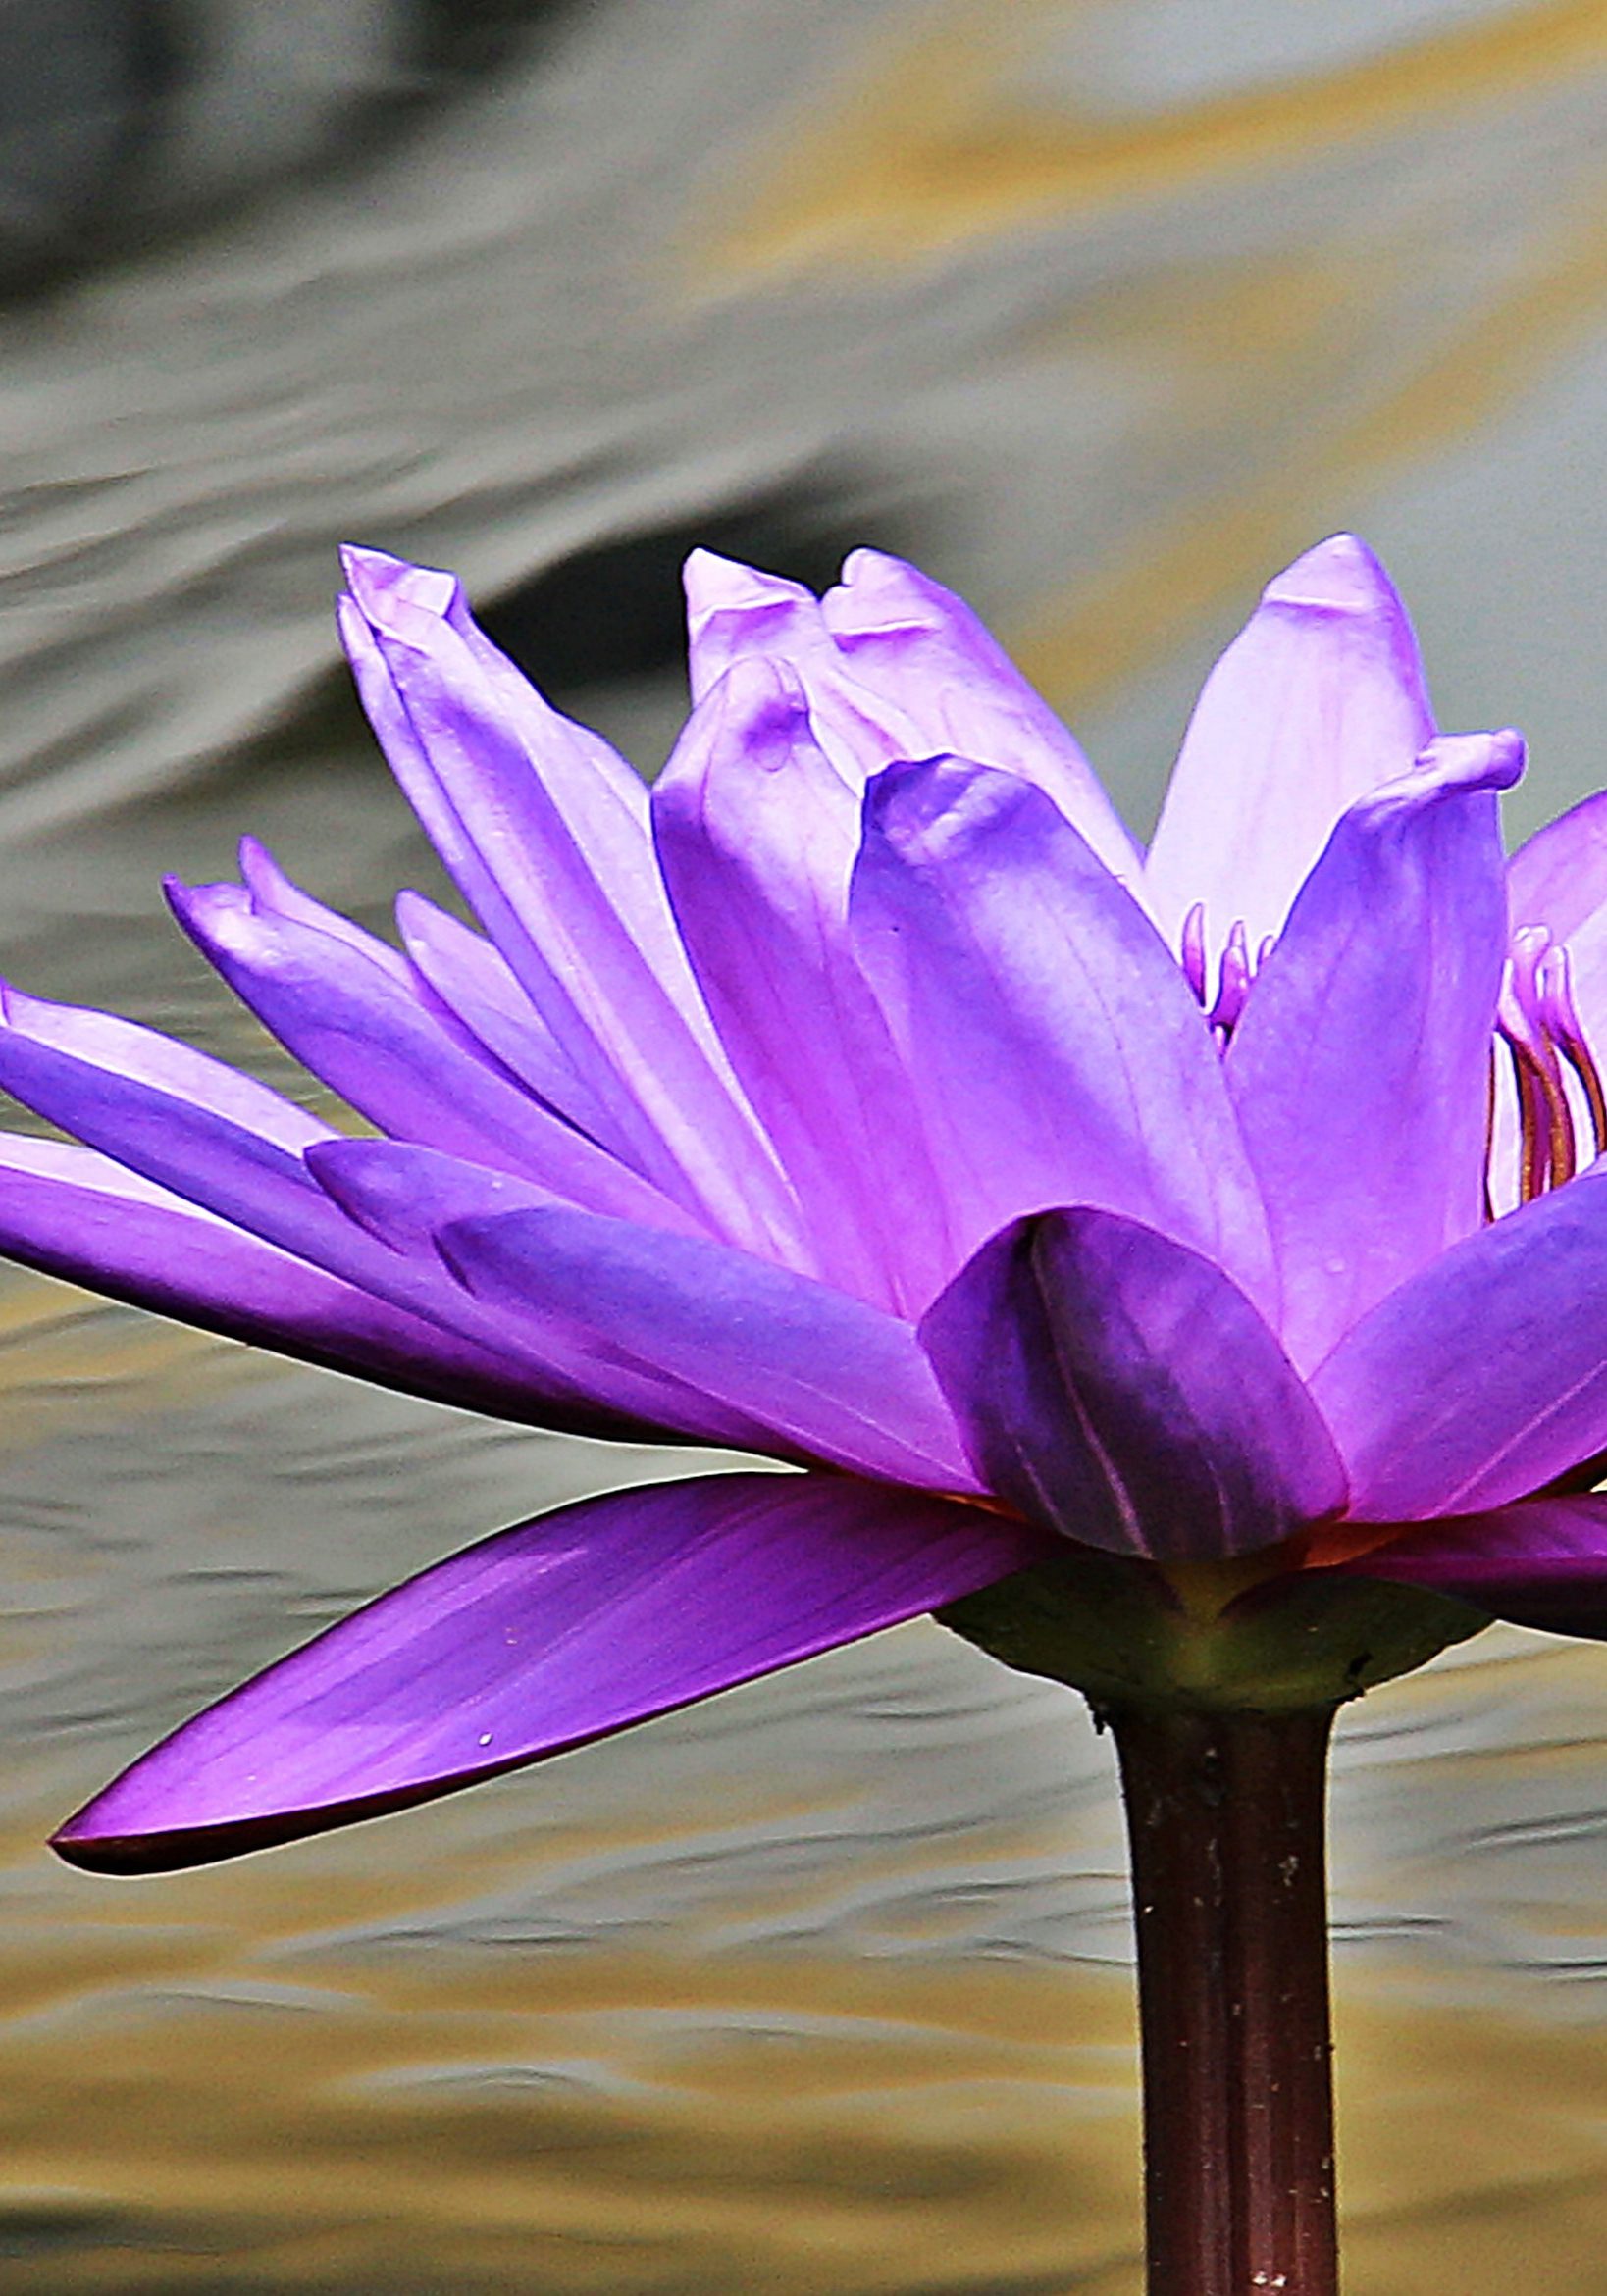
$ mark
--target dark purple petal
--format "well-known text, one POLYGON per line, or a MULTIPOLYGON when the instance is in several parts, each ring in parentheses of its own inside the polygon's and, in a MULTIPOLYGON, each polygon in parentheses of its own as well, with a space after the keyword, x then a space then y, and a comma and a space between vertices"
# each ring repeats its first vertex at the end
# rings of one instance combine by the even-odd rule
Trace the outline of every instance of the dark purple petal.
POLYGON ((1535 1492, 1607 1447, 1607 1319, 1598 1310, 1607 1294, 1607 1163, 1605 1158, 1582 1176, 1472 1235, 1379 1303, 1310 1377, 1311 1389, 1333 1433, 1352 1482, 1351 1513, 1359 1520, 1390 1522, 1487 1510, 1535 1492))
POLYGON ((885 764, 948 753, 1013 774, 1040 787, 1114 872, 1133 882, 1141 875, 1141 857, 1073 739, 962 601, 898 558, 859 549, 845 564, 843 583, 818 603, 806 589, 700 550, 686 568, 694 694, 700 699, 734 663, 756 658, 784 662, 804 685, 818 740, 840 775, 855 790, 885 764))
POLYGON ((76 1144, 0 1134, 0 1251, 29 1267, 200 1328, 393 1388, 509 1420, 595 1434, 637 1437, 656 1431, 653 1424, 563 1399, 501 1356, 298 1261, 76 1144))
POLYGON ((705 1478, 589 1501, 487 1540, 381 1598, 181 1728, 63 1826, 53 1844, 68 1862, 96 1871, 153 1871, 194 1865, 411 1805, 611 1733, 957 1600, 1041 1558, 1042 1535, 978 1509, 830 1478, 746 1474, 705 1478))
POLYGON ((1164 1559, 1223 1557, 1272 1544, 1344 1506, 1345 1478, 1327 1430, 1277 1340, 1245 1295, 1209 1260, 1149 1229, 1106 1211, 1058 1210, 1019 1221, 981 1250, 921 1321, 920 1334, 985 1486, 1029 1518, 1093 1547, 1164 1559))
POLYGON ((1291 901, 1342 813, 1375 786, 1405 774, 1433 732, 1419 654, 1404 608, 1377 560, 1355 536, 1337 536, 1308 552, 1269 586, 1251 622, 1219 660, 1206 683, 1184 740, 1150 852, 1145 882, 1153 912, 1174 946, 1190 906, 1204 902, 1211 948, 1219 950, 1234 920, 1243 920, 1251 948, 1281 929, 1291 901))
POLYGON ((1409 776, 1373 791, 1345 813, 1298 896, 1283 933, 1255 982, 1226 1054, 1226 1075, 1265 1199, 1282 1278, 1282 1338, 1297 1364, 1310 1368, 1379 1300, 1481 1222, 1489 1048, 1508 933, 1496 794, 1522 773, 1523 740, 1508 733, 1437 740, 1409 776))
POLYGON ((286 917, 257 910, 250 895, 232 886, 188 889, 170 883, 169 895, 180 922, 233 991, 285 1046, 364 1116, 389 1134, 516 1174, 586 1207, 658 1226, 690 1226, 688 1213, 531 1097, 483 1059, 468 1054, 422 1004, 404 974, 375 961, 365 949, 286 917))
POLYGON ((1530 1499, 1487 1513, 1446 1518, 1424 1526, 1340 1567, 1350 1574, 1428 1588, 1466 1601, 1502 1618, 1559 1633, 1607 1640, 1607 1496, 1530 1499))
MULTIPOLYGON (((473 1301, 446 1271, 433 1248, 411 1253, 379 1240, 344 1212, 315 1179, 300 1155, 218 1110, 235 1103, 254 1112, 259 1093, 282 1133, 310 1135, 310 1148, 340 1138, 244 1079, 177 1046, 94 1014, 40 1004, 7 990, 0 1038, 0 1087, 117 1163, 281 1250, 497 1356, 520 1389, 595 1419, 597 1410, 657 1426, 664 1384, 596 1368, 573 1350, 537 1348, 527 1317, 516 1321, 473 1301), (116 1058, 137 1063, 166 1087, 104 1064, 116 1058)), ((673 1416, 661 1424, 687 1432, 673 1416)))
POLYGON ((1267 1225, 1218 1057, 1198 1005, 1147 917, 1040 791, 1007 775, 944 760, 888 769, 867 788, 864 844, 853 881, 850 912, 857 951, 885 1008, 946 1193, 958 1263, 989 1236, 1025 1211, 1085 1202, 1128 1214, 1205 1251, 1261 1299, 1271 1282, 1267 1225))
POLYGON ((346 566, 354 596, 343 601, 342 626, 365 704, 400 783, 449 870, 590 1093, 607 1107, 610 1143, 657 1186, 741 1243, 793 1258, 802 1250, 795 1210, 768 1147, 733 1089, 678 939, 648 831, 646 791, 602 744, 550 710, 473 628, 454 582, 370 553, 350 553, 346 566))
POLYGON ((949 1491, 975 1489, 955 1426, 911 1327, 864 1302, 723 1245, 646 1231, 581 1212, 532 1210, 447 1221, 439 1234, 441 1252, 476 1297, 515 1319, 529 1315, 535 1329, 565 1331, 601 1365, 618 1364, 682 1382, 722 1413, 739 1412, 763 1434, 753 1446, 893 1481, 949 1491))
POLYGON ((816 744, 803 692, 766 659, 741 660, 700 703, 653 792, 653 830, 678 922, 721 1039, 804 1205, 821 1279, 898 1312, 919 1312, 948 1272, 941 1196, 916 1127, 908 1080, 849 942, 848 888, 859 841, 859 803, 816 744))
MULTIPOLYGON (((308 1152, 308 1170, 359 1232, 390 1249, 383 1256, 425 1294, 427 1311, 493 1345, 543 1392, 586 1398, 592 1406, 663 1433, 763 1454, 777 1449, 766 1425, 714 1401, 695 1382, 596 1347, 594 1335, 549 1298, 542 1278, 503 1301, 467 1292, 441 1259, 438 1240, 442 1227, 459 1220, 495 1218, 511 1211, 540 1208, 552 1200, 519 1179, 429 1148, 387 1141, 341 1140, 318 1145, 308 1152)), ((644 1250, 651 1250, 651 1231, 644 1231, 644 1250)))

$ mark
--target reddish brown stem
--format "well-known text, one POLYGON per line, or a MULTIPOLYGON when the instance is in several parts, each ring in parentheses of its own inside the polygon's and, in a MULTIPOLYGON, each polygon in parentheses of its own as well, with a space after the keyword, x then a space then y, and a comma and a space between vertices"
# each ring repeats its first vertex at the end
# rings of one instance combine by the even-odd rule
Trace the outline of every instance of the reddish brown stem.
POLYGON ((1119 1756, 1133 1869, 1143 2057, 1147 2259, 1149 2296, 1337 2296, 1324 1838, 1326 1761, 1333 1710, 1192 1712, 1136 1707, 1107 1712, 1119 1756))

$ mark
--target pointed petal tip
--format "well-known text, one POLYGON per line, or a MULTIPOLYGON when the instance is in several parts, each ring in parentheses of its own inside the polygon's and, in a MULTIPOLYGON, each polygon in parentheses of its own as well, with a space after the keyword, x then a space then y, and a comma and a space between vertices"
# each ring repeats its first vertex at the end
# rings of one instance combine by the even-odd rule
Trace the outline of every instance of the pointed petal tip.
POLYGON ((378 595, 403 578, 409 570, 407 562, 391 554, 366 545, 343 543, 338 548, 339 563, 348 589, 354 598, 362 600, 366 594, 378 595))
POLYGON ((344 624, 351 609, 373 633, 383 636, 406 636, 405 626, 396 627, 396 615, 421 614, 432 620, 445 620, 461 596, 458 577, 447 571, 418 566, 379 550, 343 544, 339 556, 348 588, 337 601, 337 614, 344 624))
POLYGON ((905 562, 870 545, 858 545, 846 556, 842 566, 841 581, 846 587, 874 581, 879 574, 889 571, 904 573, 910 571, 905 562))
POLYGON ((744 720, 768 719, 774 713, 808 722, 808 704, 805 687, 792 664, 778 655, 752 654, 735 660, 712 688, 710 697, 717 694, 727 712, 744 720))
POLYGON ((191 1868, 233 1854, 230 1849, 212 1846, 212 1828, 176 1835, 99 1835, 91 1830, 77 1830, 87 1811, 50 1835, 47 1846, 64 1863, 77 1870, 90 1875, 123 1878, 160 1874, 191 1868))
POLYGON ((1527 764, 1527 745, 1523 736, 1511 728, 1497 731, 1436 736, 1420 750, 1409 771, 1379 785, 1357 808, 1388 813, 1398 805, 1418 806, 1428 789, 1468 793, 1505 791, 1521 780, 1527 764))
POLYGON ((1263 594, 1266 603, 1339 613, 1370 613, 1383 604, 1394 607, 1397 594, 1381 563, 1366 542, 1352 533, 1339 533, 1311 547, 1268 585, 1263 594))
POLYGON ((760 611, 777 603, 813 598, 804 586, 700 546, 690 552, 683 566, 683 584, 690 624, 695 632, 717 613, 760 611))
POLYGON ((883 630, 942 631, 946 622, 975 623, 969 608, 939 584, 903 558, 868 545, 854 549, 844 561, 840 583, 822 601, 828 623, 840 638, 867 638, 883 630))
POLYGON ((190 885, 171 872, 162 880, 162 890, 170 909, 181 930, 204 948, 209 939, 216 944, 232 918, 254 913, 255 905, 249 890, 227 881, 204 885, 190 885))
MULTIPOLYGON (((397 1812, 431 1797, 431 1790, 360 1798, 303 1809, 286 1809, 259 1816, 195 1825, 152 1826, 131 1831, 124 1820, 114 1830, 97 1828, 95 1814, 101 1801, 117 1791, 115 1787, 85 1806, 48 1838, 47 1846, 67 1866, 91 1875, 116 1878, 155 1877, 220 1863, 259 1851, 284 1846, 361 1821, 397 1812)), ((463 1786, 481 1782, 479 1774, 462 1779, 463 1786)))
POLYGON ((893 852, 908 862, 931 862, 965 851, 975 837, 1007 819, 1031 814, 1049 803, 1041 791, 1017 778, 944 752, 930 757, 895 761, 867 780, 864 795, 864 828, 881 836, 893 852))
POLYGON ((301 891, 279 864, 270 849, 256 838, 248 834, 240 839, 238 848, 238 866, 241 883, 254 902, 272 907, 289 897, 293 899, 301 891))
POLYGON ((841 587, 863 592, 884 587, 897 587, 907 591, 925 587, 928 580, 907 561, 896 555, 868 545, 860 545, 850 552, 842 565, 841 587))
POLYGON ((698 696, 684 735, 658 782, 661 807, 687 779, 700 780, 712 751, 741 753, 745 765, 778 768, 796 753, 799 742, 812 740, 812 724, 805 688, 791 664, 773 654, 742 654, 727 665, 698 696))

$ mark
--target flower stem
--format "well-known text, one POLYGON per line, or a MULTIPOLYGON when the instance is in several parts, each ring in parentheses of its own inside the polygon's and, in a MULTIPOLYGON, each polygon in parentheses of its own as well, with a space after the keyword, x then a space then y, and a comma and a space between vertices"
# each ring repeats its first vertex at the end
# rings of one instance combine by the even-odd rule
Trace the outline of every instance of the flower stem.
POLYGON ((1142 2040, 1148 2286, 1151 2296, 1337 2296, 1324 1840, 1326 1760, 1333 1707, 1278 1712, 1135 1706, 1103 1709, 1118 1752, 1132 1859, 1142 2040))

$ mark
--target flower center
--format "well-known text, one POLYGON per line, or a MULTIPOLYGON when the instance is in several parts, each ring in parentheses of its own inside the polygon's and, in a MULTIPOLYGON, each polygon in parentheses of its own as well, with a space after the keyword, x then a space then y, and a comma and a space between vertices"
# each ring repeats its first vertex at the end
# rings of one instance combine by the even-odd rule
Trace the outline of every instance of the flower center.
POLYGON ((1181 931, 1179 964, 1207 1018, 1218 1050, 1224 1052, 1242 1012, 1251 984, 1274 944, 1275 936, 1266 936, 1251 958, 1244 920, 1234 920, 1220 954, 1215 997, 1210 995, 1206 942, 1206 911, 1204 902, 1197 902, 1186 912, 1181 931))
POLYGON ((1576 1083, 1590 1129, 1595 1156, 1607 1151, 1607 1101, 1599 1069, 1587 1044, 1574 998, 1569 952, 1540 926, 1525 926, 1514 932, 1497 1008, 1496 1037, 1491 1048, 1489 1135, 1493 1136, 1499 1051, 1504 1044, 1511 1061, 1519 1117, 1519 1201, 1526 1202, 1570 1179, 1578 1168, 1580 1125, 1569 1090, 1570 1074, 1576 1083))
MULTIPOLYGON (((1484 1188, 1486 1219, 1496 1217, 1493 1179, 1500 1066, 1503 1048, 1511 1064, 1518 1117, 1518 1201, 1526 1202, 1571 1179, 1579 1167, 1581 1140, 1587 1126, 1593 1157, 1607 1153, 1607 1091, 1580 1020, 1574 995, 1569 951, 1540 925, 1515 930, 1503 973, 1490 1054, 1484 1188)), ((1235 920, 1222 947, 1213 991, 1207 947, 1205 904, 1196 902, 1183 920, 1179 949, 1179 965, 1206 1017, 1218 1051, 1225 1052, 1242 1013, 1250 988, 1274 944, 1275 936, 1265 937, 1251 958, 1244 921, 1235 920)))

